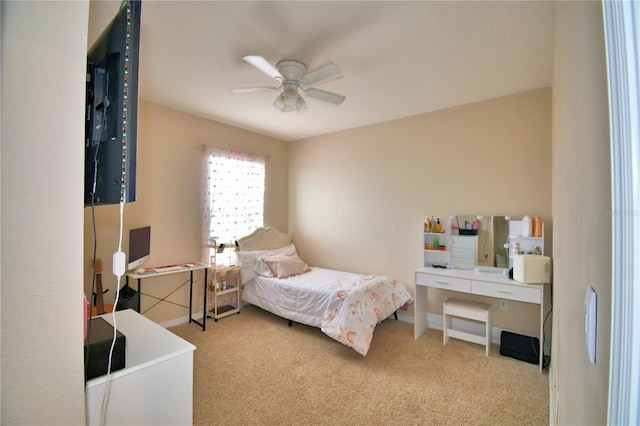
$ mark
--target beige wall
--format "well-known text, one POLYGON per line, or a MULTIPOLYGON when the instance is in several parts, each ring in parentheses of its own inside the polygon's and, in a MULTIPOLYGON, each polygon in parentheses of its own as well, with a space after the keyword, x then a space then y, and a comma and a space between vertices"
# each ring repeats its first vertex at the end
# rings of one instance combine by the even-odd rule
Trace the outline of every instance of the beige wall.
POLYGON ((88 3, 84 1, 64 2, 3 2, 1 31, 2 75, 1 204, 2 208, 1 301, 1 424, 84 424, 82 240, 82 194, 85 87, 88 3))
MULTIPOLYGON (((287 229, 287 143, 213 121, 186 114, 142 101, 139 108, 137 194, 137 200, 124 206, 124 220, 123 251, 128 252, 128 229, 151 225, 151 258, 145 266, 156 266, 201 259, 202 200, 204 176, 204 157, 202 145, 208 145, 266 156, 265 224, 287 229)), ((97 257, 103 260, 104 271, 102 277, 103 287, 110 290, 105 296, 105 303, 113 303, 117 281, 112 272, 112 256, 118 247, 119 225, 119 206, 95 206, 98 249, 97 257)), ((143 296, 141 309, 147 317, 159 323, 184 320, 189 313, 184 307, 164 302, 155 306, 157 299, 143 296)), ((164 298, 189 278, 187 273, 143 281, 143 292, 159 298, 164 298)), ((92 223, 92 209, 88 206, 85 210, 85 292, 90 295, 91 281, 91 263, 94 241, 92 223)), ((189 286, 185 285, 167 299, 182 306, 188 306, 189 286)))
MULTIPOLYGON (((414 272, 423 262, 423 225, 425 214, 446 217, 452 214, 510 214, 515 218, 536 214, 543 217, 548 242, 551 234, 551 89, 547 88, 309 139, 291 144, 289 156, 289 229, 304 258, 314 265, 358 272, 392 275, 414 289, 414 272)), ((494 325, 529 334, 537 334, 539 313, 535 305, 512 302, 508 312, 496 311, 494 325)), ((430 312, 441 312, 441 303, 446 294, 433 292, 430 303, 430 312)))
POLYGON ((555 278, 551 380, 552 421, 561 424, 606 424, 609 376, 609 359, 611 300, 611 222, 608 213, 611 207, 611 190, 606 62, 602 18, 602 5, 598 2, 561 2, 556 4, 555 23, 553 119, 553 214, 556 230, 554 234, 555 278), (598 307, 596 365, 591 365, 587 358, 584 339, 584 299, 587 286, 593 286, 598 294, 598 307))

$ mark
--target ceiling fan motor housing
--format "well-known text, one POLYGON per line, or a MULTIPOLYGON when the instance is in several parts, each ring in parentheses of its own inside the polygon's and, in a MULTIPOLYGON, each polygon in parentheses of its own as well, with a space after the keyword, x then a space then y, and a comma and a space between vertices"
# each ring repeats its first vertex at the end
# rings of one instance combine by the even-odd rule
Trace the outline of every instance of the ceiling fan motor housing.
POLYGON ((302 63, 297 61, 291 60, 285 60, 277 63, 276 67, 281 74, 285 78, 285 82, 288 80, 298 81, 300 77, 306 74, 308 68, 302 63))

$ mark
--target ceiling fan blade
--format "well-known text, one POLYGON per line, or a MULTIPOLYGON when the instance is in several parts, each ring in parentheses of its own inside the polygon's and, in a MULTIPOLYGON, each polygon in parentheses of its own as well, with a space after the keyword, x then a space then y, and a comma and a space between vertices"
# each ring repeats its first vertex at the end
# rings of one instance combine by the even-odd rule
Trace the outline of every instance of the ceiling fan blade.
POLYGON ((337 105, 340 105, 346 98, 346 96, 331 92, 319 89, 313 88, 308 88, 303 90, 307 96, 323 101, 337 105))
POLYGON ((328 64, 315 70, 310 72, 303 76, 299 79, 300 83, 304 85, 312 85, 321 81, 337 76, 341 74, 341 70, 335 63, 329 62, 328 64))
POLYGON ((275 79, 282 81, 284 78, 277 69, 263 58, 263 57, 255 55, 248 55, 243 57, 245 61, 257 68, 264 73, 275 79))
POLYGON ((279 86, 267 86, 253 87, 239 88, 235 88, 231 89, 232 92, 237 93, 249 93, 267 91, 274 91, 279 89, 283 86, 281 85, 279 86))

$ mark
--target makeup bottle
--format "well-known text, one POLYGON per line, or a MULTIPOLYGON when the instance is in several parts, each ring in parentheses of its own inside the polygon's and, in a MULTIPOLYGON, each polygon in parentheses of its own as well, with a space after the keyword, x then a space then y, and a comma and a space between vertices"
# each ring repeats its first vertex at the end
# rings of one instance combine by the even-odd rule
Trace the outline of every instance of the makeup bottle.
POLYGON ((430 220, 428 216, 426 216, 424 222, 424 231, 425 233, 430 232, 430 220))
POLYGON ((531 235, 531 221, 529 217, 526 214, 522 220, 522 236, 525 237, 530 237, 531 235))
POLYGON ((539 216, 534 216, 532 220, 532 233, 533 237, 541 237, 542 235, 542 218, 539 216))
POLYGON ((441 233, 442 231, 442 226, 438 217, 436 220, 435 227, 433 232, 437 233, 441 233))

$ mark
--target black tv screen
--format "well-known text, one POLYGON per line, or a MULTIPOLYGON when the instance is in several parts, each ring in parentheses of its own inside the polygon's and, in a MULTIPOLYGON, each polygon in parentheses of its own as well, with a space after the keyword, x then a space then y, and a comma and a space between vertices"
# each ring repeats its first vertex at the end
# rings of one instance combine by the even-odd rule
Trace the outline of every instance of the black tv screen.
POLYGON ((125 1, 118 12, 87 53, 86 114, 85 139, 85 183, 84 200, 85 206, 94 205, 128 203, 136 200, 137 123, 138 97, 138 75, 141 1, 125 1))

